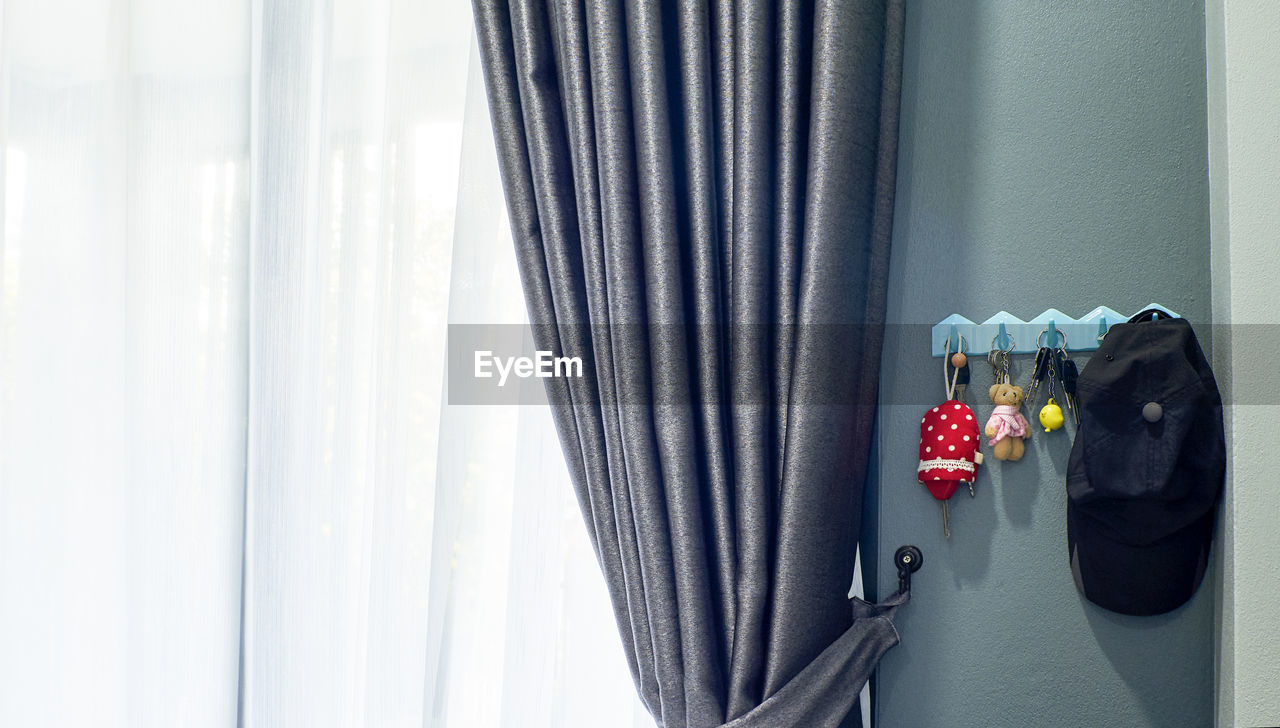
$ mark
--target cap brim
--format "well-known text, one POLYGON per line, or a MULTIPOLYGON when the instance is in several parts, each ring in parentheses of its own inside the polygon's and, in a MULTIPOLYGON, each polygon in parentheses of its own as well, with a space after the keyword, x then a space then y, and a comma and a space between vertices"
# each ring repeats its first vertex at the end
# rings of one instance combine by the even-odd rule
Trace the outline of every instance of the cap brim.
POLYGON ((1068 553, 1077 588, 1090 601, 1109 610, 1129 615, 1146 616, 1161 614, 1177 608, 1188 601, 1198 589, 1207 566, 1216 510, 1211 509, 1190 525, 1148 545, 1122 543, 1105 535, 1104 530, 1068 498, 1067 511, 1068 553))

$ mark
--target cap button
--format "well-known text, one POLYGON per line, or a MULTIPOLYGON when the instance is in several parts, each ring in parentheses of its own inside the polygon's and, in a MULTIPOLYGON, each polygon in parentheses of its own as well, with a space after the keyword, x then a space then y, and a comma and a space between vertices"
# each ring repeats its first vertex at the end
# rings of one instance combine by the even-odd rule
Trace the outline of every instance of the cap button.
POLYGON ((1163 414, 1162 406, 1157 402, 1152 401, 1145 404, 1142 410, 1142 417, 1149 423, 1154 423, 1160 420, 1163 414))

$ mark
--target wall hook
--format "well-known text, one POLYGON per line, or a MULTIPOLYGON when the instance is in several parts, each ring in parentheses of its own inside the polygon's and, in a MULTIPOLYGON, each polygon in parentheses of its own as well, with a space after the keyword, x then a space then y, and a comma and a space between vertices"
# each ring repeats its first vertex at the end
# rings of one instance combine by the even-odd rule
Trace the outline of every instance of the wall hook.
POLYGON ((898 572, 899 582, 899 592, 909 595, 911 587, 911 575, 920 569, 923 564, 923 556, 921 550, 913 545, 903 545, 896 550, 894 557, 894 562, 898 572))
MULTIPOLYGON (((1046 345, 1050 348, 1058 348, 1053 345, 1058 341, 1059 333, 1055 326, 1055 322, 1051 319, 1048 323, 1047 330, 1046 345)), ((1064 337, 1063 346, 1065 346, 1066 342, 1064 337)))

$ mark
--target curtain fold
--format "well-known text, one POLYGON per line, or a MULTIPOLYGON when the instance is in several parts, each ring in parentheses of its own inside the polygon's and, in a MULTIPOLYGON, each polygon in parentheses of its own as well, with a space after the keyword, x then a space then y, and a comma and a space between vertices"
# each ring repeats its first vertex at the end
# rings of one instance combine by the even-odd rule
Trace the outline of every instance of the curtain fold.
POLYGON ((474 7, 503 181, 526 301, 538 347, 585 359, 585 377, 546 381, 574 487, 610 594, 631 671, 644 703, 662 726, 856 725, 850 709, 881 652, 896 643, 891 604, 873 613, 846 600, 859 533, 880 356, 894 184, 903 12, 901 0, 838 2, 594 3, 475 0, 474 7))

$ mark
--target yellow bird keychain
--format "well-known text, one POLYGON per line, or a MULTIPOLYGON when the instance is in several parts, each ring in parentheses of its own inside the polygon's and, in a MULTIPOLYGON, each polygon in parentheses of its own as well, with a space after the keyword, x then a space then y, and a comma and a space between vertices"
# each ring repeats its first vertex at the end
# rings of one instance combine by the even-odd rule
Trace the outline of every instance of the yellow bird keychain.
POLYGON ((1063 412, 1053 397, 1050 397, 1047 404, 1039 411, 1039 421, 1047 433, 1057 429, 1061 428, 1064 422, 1063 412))
MULTIPOLYGON (((1059 429, 1064 425, 1064 418, 1062 410, 1053 397, 1059 373, 1058 369, 1061 360, 1056 353, 1046 347, 1040 350, 1040 355, 1044 360, 1042 366, 1047 370, 1049 399, 1046 405, 1040 409, 1038 418, 1046 433, 1059 429)), ((1061 348, 1057 350, 1065 360, 1065 349, 1061 348)), ((1063 343, 1065 347, 1065 335, 1063 343)))

